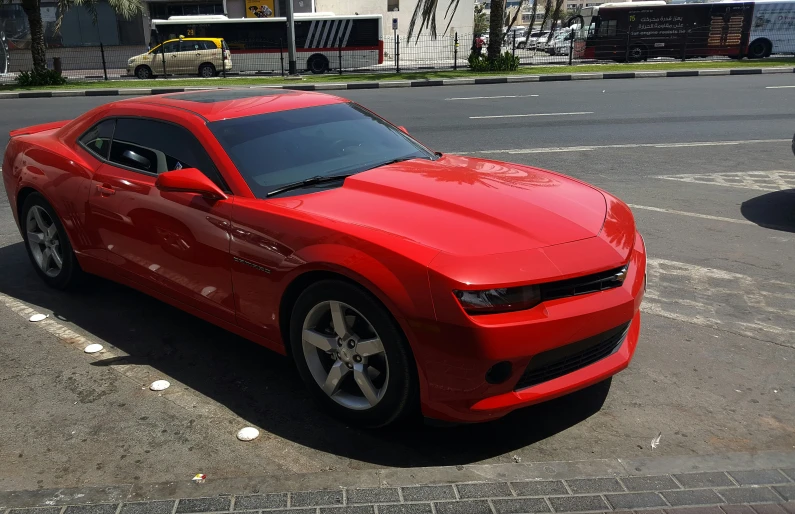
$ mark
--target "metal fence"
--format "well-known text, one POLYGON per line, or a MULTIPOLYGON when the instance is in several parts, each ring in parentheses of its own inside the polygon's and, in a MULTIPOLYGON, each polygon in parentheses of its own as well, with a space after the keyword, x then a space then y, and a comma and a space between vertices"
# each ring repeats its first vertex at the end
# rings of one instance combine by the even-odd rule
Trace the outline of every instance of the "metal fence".
MULTIPOLYGON (((501 50, 516 56, 521 66, 650 61, 655 62, 695 59, 724 60, 742 58, 759 58, 795 54, 795 31, 770 35, 771 39, 747 41, 747 37, 711 27, 696 27, 673 34, 657 34, 615 31, 588 37, 584 31, 562 31, 540 38, 506 38, 501 50)), ((288 57, 285 41, 246 41, 247 51, 232 50, 231 63, 225 62, 221 50, 210 51, 198 48, 189 51, 149 53, 146 47, 109 47, 47 48, 48 67, 58 70, 71 81, 84 81, 199 76, 206 77, 281 75, 286 74, 288 57)), ((389 36, 384 38, 383 54, 371 49, 358 50, 346 47, 327 48, 321 51, 299 48, 297 56, 298 71, 302 73, 320 72, 337 74, 363 72, 394 73, 408 71, 468 69, 470 54, 486 54, 488 44, 471 34, 454 34, 437 37, 424 36, 410 38, 389 36)), ((8 73, 0 75, 0 83, 13 83, 18 73, 33 68, 29 49, 10 49, 8 73)))

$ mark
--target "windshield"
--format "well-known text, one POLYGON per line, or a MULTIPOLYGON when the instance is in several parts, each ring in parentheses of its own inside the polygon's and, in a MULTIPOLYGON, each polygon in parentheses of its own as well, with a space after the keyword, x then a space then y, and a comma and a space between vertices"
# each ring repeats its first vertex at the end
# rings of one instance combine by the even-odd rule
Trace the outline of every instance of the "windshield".
MULTIPOLYGON (((225 150, 257 198, 265 198, 269 192, 285 185, 319 176, 344 175, 359 173, 393 160, 412 158, 434 159, 435 155, 398 129, 354 103, 336 104, 292 110, 212 122, 208 126, 225 150)), ((306 189, 296 191, 297 194, 306 193, 306 189)))

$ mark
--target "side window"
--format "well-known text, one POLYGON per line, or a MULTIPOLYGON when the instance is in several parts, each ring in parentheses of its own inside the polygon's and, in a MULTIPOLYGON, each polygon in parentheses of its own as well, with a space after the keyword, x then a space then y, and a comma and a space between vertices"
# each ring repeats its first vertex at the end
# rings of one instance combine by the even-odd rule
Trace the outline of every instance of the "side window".
POLYGON ((115 121, 114 119, 107 119, 95 125, 79 139, 82 146, 103 159, 107 159, 109 155, 110 143, 113 136, 115 121))
POLYGON ((166 53, 178 52, 179 50, 179 41, 176 41, 165 44, 162 51, 166 53))
POLYGON ((155 174, 185 168, 197 168, 212 180, 223 190, 228 190, 212 161, 199 142, 187 129, 173 124, 152 120, 132 118, 120 118, 117 122, 110 154, 110 160, 121 165, 145 172, 155 174))
POLYGON ((216 50, 217 48, 215 42, 211 41, 202 41, 201 43, 200 41, 201 49, 206 50, 216 50))

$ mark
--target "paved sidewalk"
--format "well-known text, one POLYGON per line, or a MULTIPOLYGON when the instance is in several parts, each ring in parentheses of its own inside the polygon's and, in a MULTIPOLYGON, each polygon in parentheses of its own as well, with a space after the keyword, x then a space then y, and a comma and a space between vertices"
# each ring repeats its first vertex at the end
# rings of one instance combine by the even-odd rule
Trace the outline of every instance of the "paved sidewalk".
POLYGON ((481 465, 432 468, 394 469, 341 473, 332 472, 257 478, 207 480, 203 483, 193 483, 189 478, 176 482, 51 490, 0 492, 0 514, 186 514, 240 512, 264 514, 496 514, 636 511, 675 514, 795 514, 795 453, 771 453, 733 454, 715 457, 700 457, 481 465))

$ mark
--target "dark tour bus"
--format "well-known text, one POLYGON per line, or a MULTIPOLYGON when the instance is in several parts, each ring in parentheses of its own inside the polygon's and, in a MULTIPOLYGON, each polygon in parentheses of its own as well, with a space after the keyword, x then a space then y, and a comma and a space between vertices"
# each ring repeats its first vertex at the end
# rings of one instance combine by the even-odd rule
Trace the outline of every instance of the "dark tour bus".
MULTIPOLYGON (((322 73, 341 64, 346 69, 370 67, 383 63, 382 15, 334 15, 330 13, 295 14, 295 37, 299 69, 305 68, 314 73, 322 73)), ((231 19, 221 15, 201 16, 173 16, 166 20, 152 20, 153 42, 177 38, 181 36, 223 38, 231 51, 234 70, 246 72, 275 71, 280 69, 282 56, 287 47, 286 18, 253 18, 231 19)))
POLYGON ((680 59, 721 55, 738 58, 746 55, 754 7, 754 2, 732 2, 697 4, 666 4, 661 1, 606 4, 596 7, 584 8, 582 13, 584 26, 588 28, 582 57, 587 58, 620 61, 639 61, 657 57, 671 57, 680 59))

